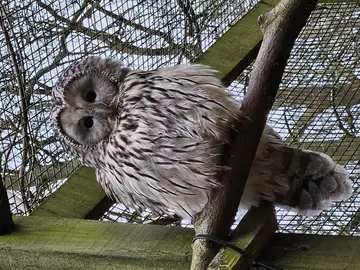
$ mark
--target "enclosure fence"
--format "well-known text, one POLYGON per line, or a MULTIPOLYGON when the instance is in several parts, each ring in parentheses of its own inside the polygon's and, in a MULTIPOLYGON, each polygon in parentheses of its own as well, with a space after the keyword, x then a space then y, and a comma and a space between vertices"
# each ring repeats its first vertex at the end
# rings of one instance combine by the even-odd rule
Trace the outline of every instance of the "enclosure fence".
MULTIPOLYGON (((235 1, 219 0, 201 1, 163 0, 135 1, 89 0, 79 1, 25 0, 21 1, 3 1, 0 5, 0 140, 0 172, 9 197, 12 213, 20 215, 28 215, 48 196, 58 189, 80 165, 61 146, 53 134, 50 118, 51 104, 51 90, 60 72, 72 62, 90 55, 118 58, 129 68, 147 70, 194 61, 222 36, 233 25, 259 2, 254 0, 239 0, 235 1)), ((346 167, 353 182, 354 194, 349 200, 333 204, 331 208, 315 217, 305 217, 277 208, 277 215, 280 232, 294 232, 298 233, 360 235, 360 189, 360 30, 360 3, 319 4, 298 38, 289 59, 277 97, 267 123, 277 131, 289 145, 327 153, 337 162, 346 167)), ((189 221, 157 216, 149 211, 138 214, 134 210, 115 203, 101 219, 121 222, 144 223, 191 226, 189 221)), ((251 68, 250 64, 228 88, 231 95, 241 101, 246 91, 251 68)))

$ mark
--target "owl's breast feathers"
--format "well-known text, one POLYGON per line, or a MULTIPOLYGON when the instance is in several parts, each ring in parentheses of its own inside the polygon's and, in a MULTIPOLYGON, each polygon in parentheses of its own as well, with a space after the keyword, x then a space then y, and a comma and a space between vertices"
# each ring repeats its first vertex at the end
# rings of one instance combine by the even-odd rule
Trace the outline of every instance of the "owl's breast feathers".
POLYGON ((170 209, 185 217, 192 217, 204 207, 213 188, 219 185, 216 176, 222 146, 227 139, 229 124, 235 116, 238 105, 224 90, 219 80, 214 77, 214 71, 200 65, 180 66, 158 70, 150 72, 134 71, 128 73, 123 84, 123 91, 120 96, 117 126, 110 137, 107 149, 108 162, 106 167, 101 170, 100 181, 109 194, 116 199, 128 205, 135 201, 138 206, 145 206, 160 211, 166 211, 170 209), (134 194, 137 199, 129 198, 130 194, 134 194))

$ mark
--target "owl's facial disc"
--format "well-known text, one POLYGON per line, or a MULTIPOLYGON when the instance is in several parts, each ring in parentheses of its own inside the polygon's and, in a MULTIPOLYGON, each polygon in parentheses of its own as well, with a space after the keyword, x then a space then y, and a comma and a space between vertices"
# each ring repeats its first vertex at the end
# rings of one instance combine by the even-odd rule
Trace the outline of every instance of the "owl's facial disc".
POLYGON ((95 71, 83 74, 71 80, 66 86, 64 90, 65 101, 69 106, 62 110, 58 118, 59 124, 64 134, 76 142, 83 145, 95 145, 109 137, 115 124, 117 112, 113 105, 114 100, 117 100, 119 89, 119 85, 104 74, 95 71))
POLYGON ((60 112, 59 121, 61 126, 64 133, 73 140, 80 144, 85 145, 94 145, 104 140, 108 139, 113 129, 114 123, 115 120, 111 117, 111 110, 105 110, 102 108, 93 108, 92 110, 77 108, 68 107, 60 112))

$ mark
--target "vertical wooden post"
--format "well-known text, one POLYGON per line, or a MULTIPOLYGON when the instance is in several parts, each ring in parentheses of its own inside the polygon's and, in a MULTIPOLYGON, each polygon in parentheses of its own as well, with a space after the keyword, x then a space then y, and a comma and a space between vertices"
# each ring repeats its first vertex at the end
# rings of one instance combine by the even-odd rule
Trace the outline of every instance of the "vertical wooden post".
POLYGON ((5 187, 4 187, 1 176, 0 174, 0 235, 6 234, 6 233, 10 232, 14 225, 13 223, 12 216, 10 209, 9 201, 8 198, 5 187))

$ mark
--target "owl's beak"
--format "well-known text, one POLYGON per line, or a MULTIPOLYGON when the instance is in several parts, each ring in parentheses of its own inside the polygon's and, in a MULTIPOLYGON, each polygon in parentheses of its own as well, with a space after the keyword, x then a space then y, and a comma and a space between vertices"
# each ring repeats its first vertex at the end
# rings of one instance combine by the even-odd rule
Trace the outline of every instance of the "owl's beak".
POLYGON ((113 120, 115 118, 117 114, 117 110, 114 108, 105 108, 107 109, 103 109, 103 112, 107 114, 110 120, 113 120))

